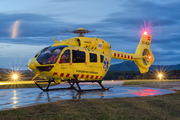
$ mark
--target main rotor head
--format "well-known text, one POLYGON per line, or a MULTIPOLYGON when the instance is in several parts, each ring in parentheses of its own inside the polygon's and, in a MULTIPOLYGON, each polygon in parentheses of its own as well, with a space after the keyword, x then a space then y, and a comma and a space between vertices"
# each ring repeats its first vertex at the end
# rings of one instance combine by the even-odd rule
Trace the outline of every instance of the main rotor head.
POLYGON ((90 31, 83 29, 85 28, 79 28, 76 30, 72 31, 68 31, 66 32, 71 32, 77 34, 79 34, 79 37, 84 37, 84 35, 83 34, 91 32, 92 32, 94 31, 90 31))

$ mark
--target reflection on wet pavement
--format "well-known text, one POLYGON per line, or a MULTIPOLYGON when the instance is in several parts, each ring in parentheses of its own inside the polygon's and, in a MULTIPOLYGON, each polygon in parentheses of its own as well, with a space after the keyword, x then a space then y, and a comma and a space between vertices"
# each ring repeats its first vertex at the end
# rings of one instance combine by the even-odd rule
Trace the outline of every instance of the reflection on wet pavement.
MULTIPOLYGON (((102 84, 106 87, 113 87, 108 90, 104 91, 91 91, 79 93, 73 90, 60 90, 44 92, 38 88, 28 88, 8 89, 1 89, 0 92, 0 110, 4 110, 9 109, 22 107, 44 103, 53 102, 59 100, 77 99, 92 98, 105 98, 124 97, 132 97, 149 96, 160 95, 164 94, 175 93, 175 91, 168 89, 149 88, 143 87, 123 87, 121 86, 123 82, 124 81, 106 81, 102 84)), ((83 83, 81 84, 80 84, 82 89, 96 89, 100 86, 96 83, 83 83)), ((65 84, 54 86, 50 88, 69 87, 69 84, 65 84)))

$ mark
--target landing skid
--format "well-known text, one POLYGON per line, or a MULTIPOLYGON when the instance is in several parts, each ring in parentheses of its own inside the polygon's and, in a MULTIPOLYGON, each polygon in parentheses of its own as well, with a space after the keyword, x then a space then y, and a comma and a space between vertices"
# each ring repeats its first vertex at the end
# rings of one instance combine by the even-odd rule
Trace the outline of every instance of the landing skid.
POLYGON ((49 87, 51 83, 51 82, 55 82, 54 79, 50 79, 49 81, 35 81, 35 83, 37 86, 39 88, 44 91, 57 90, 69 89, 73 89, 78 92, 88 91, 103 90, 104 91, 105 90, 109 90, 109 88, 105 88, 102 84, 102 80, 95 80, 81 81, 78 80, 76 75, 74 73, 73 77, 74 75, 75 80, 69 80, 68 82, 70 86, 71 87, 65 88, 61 88, 49 89, 49 87), (99 83, 99 84, 101 87, 101 89, 92 89, 82 90, 79 84, 81 82, 95 82, 99 83), (47 87, 45 89, 41 87, 38 83, 40 83, 41 82, 48 82, 47 87), (75 87, 74 86, 76 82, 77 88, 75 87))

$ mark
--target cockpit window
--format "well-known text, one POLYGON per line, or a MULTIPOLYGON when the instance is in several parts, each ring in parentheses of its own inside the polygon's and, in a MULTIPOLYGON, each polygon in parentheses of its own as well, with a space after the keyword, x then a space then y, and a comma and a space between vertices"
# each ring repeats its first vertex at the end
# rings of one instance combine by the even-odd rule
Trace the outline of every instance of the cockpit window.
POLYGON ((54 47, 50 47, 42 51, 41 52, 37 59, 38 62, 40 62, 38 63, 42 65, 47 64, 52 64, 56 63, 58 59, 60 54, 61 54, 61 51, 65 48, 63 47, 68 47, 66 46, 52 46, 54 47))
POLYGON ((47 46, 49 47, 46 47, 36 54, 34 57, 36 57, 41 53, 51 47, 52 46, 47 46))

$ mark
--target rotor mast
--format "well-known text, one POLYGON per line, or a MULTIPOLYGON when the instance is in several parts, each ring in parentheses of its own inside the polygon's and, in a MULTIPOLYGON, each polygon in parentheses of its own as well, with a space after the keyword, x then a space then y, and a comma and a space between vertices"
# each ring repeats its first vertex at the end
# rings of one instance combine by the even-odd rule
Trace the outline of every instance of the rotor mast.
POLYGON ((87 30, 86 30, 83 28, 79 28, 76 30, 72 31, 68 31, 66 32, 71 32, 77 34, 79 34, 78 38, 79 37, 84 37, 84 35, 83 34, 91 32, 87 30))

